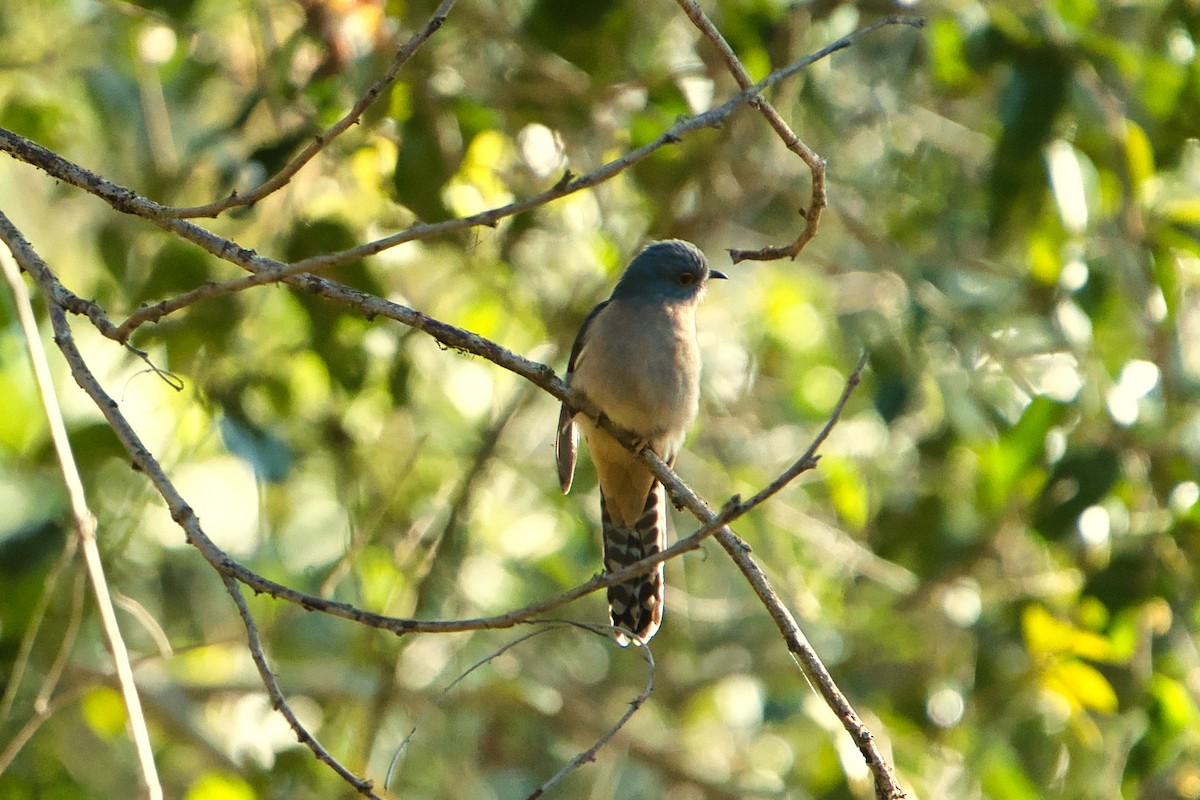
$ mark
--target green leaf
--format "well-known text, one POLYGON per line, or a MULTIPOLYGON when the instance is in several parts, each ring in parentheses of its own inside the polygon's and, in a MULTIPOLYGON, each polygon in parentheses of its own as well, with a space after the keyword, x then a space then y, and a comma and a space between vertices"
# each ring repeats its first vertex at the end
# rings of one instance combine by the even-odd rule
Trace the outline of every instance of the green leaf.
POLYGON ((933 20, 929 27, 928 40, 934 77, 951 87, 963 87, 974 77, 967 60, 963 37, 956 22, 952 18, 940 17, 933 20))
POLYGON ((251 785, 236 775, 223 772, 208 772, 202 774, 191 786, 184 796, 184 800, 256 800, 258 796, 251 785))
POLYGON ((99 686, 86 691, 81 702, 81 709, 83 717, 91 730, 101 739, 112 740, 124 735, 126 728, 126 709, 120 693, 109 687, 99 686))
POLYGON ((1123 143, 1125 148, 1125 162, 1128 170, 1130 183, 1139 194, 1146 181, 1155 175, 1155 159, 1152 145, 1144 129, 1131 119, 1125 118, 1123 122, 1122 130, 1124 135, 1123 143))
POLYGON ((1016 424, 1002 434, 996 443, 984 453, 983 469, 985 496, 989 507, 996 509, 1002 508, 1009 500, 1015 488, 1041 460, 1045 449, 1046 436, 1069 412, 1070 406, 1043 397, 1036 397, 1029 404, 1016 424))

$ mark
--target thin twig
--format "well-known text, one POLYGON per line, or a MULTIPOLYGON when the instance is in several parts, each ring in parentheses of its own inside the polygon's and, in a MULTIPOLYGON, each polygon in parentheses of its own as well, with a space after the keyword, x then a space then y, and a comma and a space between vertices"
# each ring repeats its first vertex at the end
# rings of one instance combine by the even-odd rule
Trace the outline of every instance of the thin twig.
POLYGON ((860 383, 862 373, 867 363, 867 354, 864 350, 848 379, 839 399, 825 424, 812 441, 805 453, 769 484, 745 502, 735 501, 724 506, 718 519, 724 521, 730 521, 761 504, 784 488, 802 473, 814 468, 817 464, 819 448, 826 440, 837 423, 850 397, 860 383))
MULTIPOLYGON (((77 382, 95 402, 131 458, 135 468, 147 476, 167 504, 172 517, 204 558, 222 575, 229 575, 253 590, 313 611, 318 611, 400 635, 412 633, 443 633, 507 628, 524 623, 565 604, 648 571, 657 564, 698 548, 703 540, 720 528, 721 521, 711 520, 700 529, 666 549, 618 571, 599 575, 560 595, 496 616, 451 620, 421 620, 380 615, 343 603, 297 591, 259 575, 233 560, 204 533, 195 514, 121 412, 117 403, 106 393, 79 354, 62 313, 50 315, 56 326, 56 339, 77 382)), ((446 346, 479 355, 517 374, 590 416, 598 416, 586 399, 575 395, 554 373, 549 366, 523 358, 489 340, 401 306, 362 294, 354 304, 366 313, 393 317, 414 314, 429 333, 446 346)), ((32 249, 28 249, 24 265, 49 295, 54 295, 57 278, 32 249)), ((837 420, 852 387, 848 388, 822 433, 801 459, 789 469, 793 477, 815 465, 812 455, 837 420)), ((658 475, 672 497, 688 497, 703 503, 687 485, 660 462, 658 475)), ((727 509, 723 518, 725 525, 754 508, 769 495, 763 495, 727 509)), ((634 445, 631 437, 602 421, 627 446, 634 445)), ((788 482, 775 479, 772 494, 788 482)), ((312 278, 323 286, 324 279, 312 278)))
MULTIPOLYGON (((708 526, 720 527, 713 535, 726 551, 747 580, 771 616, 806 678, 838 717, 862 754, 874 778, 877 800, 898 800, 907 796, 900 786, 893 769, 880 752, 873 736, 834 681, 792 614, 774 590, 765 574, 751 555, 751 547, 730 529, 720 523, 720 517, 698 496, 689 492, 674 498, 708 526)), ((640 451, 639 456, 657 478, 664 481, 673 475, 664 462, 647 447, 640 451)), ((823 441, 857 381, 866 359, 860 358, 859 364, 848 383, 836 414, 818 436, 818 440, 823 441)), ((775 481, 751 500, 768 497, 786 485, 786 481, 776 488, 775 481)), ((811 459, 807 453, 783 474, 789 474, 811 459)))
MULTIPOLYGON (((760 96, 750 101, 782 140, 787 148, 799 155, 809 169, 811 176, 811 197, 808 210, 805 214, 806 226, 799 238, 784 250, 793 260, 803 247, 816 235, 822 212, 826 205, 825 176, 825 162, 795 134, 787 123, 765 97, 760 96)), ((695 0, 676 0, 677 4, 697 29, 714 45, 735 80, 743 90, 753 84, 748 72, 727 41, 695 0)), ((730 249, 729 253, 734 263, 751 258, 765 259, 766 249, 756 252, 730 249)))
MULTIPOLYGON (((33 649, 43 622, 46 618, 50 602, 56 592, 59 581, 66 569, 73 561, 78 549, 78 538, 69 538, 66 545, 44 578, 41 593, 31 614, 16 655, 12 664, 3 696, 0 700, 0 722, 6 720, 11 710, 31 658, 33 649)), ((38 692, 39 698, 43 696, 49 697, 44 688, 38 692)))
POLYGON ((245 192, 234 191, 222 200, 204 205, 191 207, 162 207, 164 216, 180 218, 215 217, 227 210, 237 207, 248 207, 287 185, 296 174, 342 133, 358 122, 367 109, 395 83, 401 69, 427 40, 442 27, 456 0, 443 0, 425 25, 398 49, 384 75, 355 103, 347 114, 317 136, 277 173, 259 185, 245 192))
MULTIPOLYGON (((765 247, 755 250, 728 249, 728 253, 735 264, 745 260, 769 261, 784 258, 795 259, 800 252, 816 235, 827 200, 825 185, 825 161, 794 133, 792 129, 765 97, 757 96, 749 103, 757 108, 788 149, 798 155, 809 169, 811 176, 811 193, 808 208, 800 211, 806 226, 794 241, 786 245, 765 247)), ((750 88, 752 82, 748 72, 727 41, 695 0, 676 0, 677 4, 702 34, 714 45, 738 85, 744 89, 750 88)), ((828 46, 829 53, 848 47, 856 39, 889 25, 905 25, 917 28, 923 27, 925 19, 918 17, 890 15, 857 30, 828 46)))
MULTIPOLYGON (((448 347, 474 353, 520 375, 586 414, 589 409, 544 365, 525 359, 490 341, 410 309, 303 272, 330 268, 417 239, 495 222, 609 179, 661 147, 677 142, 682 134, 722 121, 743 103, 753 102, 763 90, 850 43, 859 36, 889 24, 921 24, 912 18, 891 17, 848 35, 806 59, 775 72, 712 111, 681 121, 654 141, 578 179, 568 173, 553 188, 534 197, 473 216, 431 225, 418 225, 394 235, 350 249, 287 265, 261 256, 185 220, 173 218, 170 211, 1 128, 0 148, 64 181, 100 196, 119 212, 141 216, 213 254, 256 274, 171 299, 179 308, 204 297, 279 280, 358 309, 368 317, 386 316, 424 332, 448 347)), ((234 579, 301 604, 369 623, 370 618, 399 633, 417 630, 466 630, 462 621, 427 623, 378 617, 347 606, 311 598, 263 580, 236 564, 207 538, 190 508, 137 437, 114 402, 99 385, 74 346, 62 307, 88 315, 102 332, 123 343, 137 326, 174 310, 165 306, 133 315, 114 330, 103 324, 107 320, 85 301, 61 306, 51 301, 51 318, 59 344, 77 380, 94 399, 128 450, 136 466, 146 471, 190 540, 235 589, 234 579)), ((807 677, 843 720, 874 772, 879 797, 903 797, 872 738, 838 690, 791 615, 749 553, 749 547, 721 522, 719 517, 649 451, 641 454, 651 470, 705 525, 695 536, 710 529, 736 562, 772 616, 807 677)), ((62 285, 42 263, 36 276, 50 297, 62 285)), ((754 254, 731 251, 733 258, 781 257, 787 248, 767 249, 754 254)), ((528 620, 505 614, 494 628, 528 620)), ((802 460, 793 465, 796 474, 812 467, 816 460, 802 460)), ((596 588, 624 577, 595 578, 596 588)), ((474 619, 472 628, 493 626, 474 619)), ((32 273, 40 265, 21 265, 32 273)), ((784 138, 790 149, 801 144, 784 138)), ((741 503, 727 510, 735 516, 741 503)), ((630 572, 647 567, 632 565, 630 572)))
MULTIPOLYGON (((146 723, 128 654, 114 610, 96 539, 97 523, 88 506, 81 476, 73 454, 28 293, 17 266, 24 261, 28 244, 4 214, 0 211, 0 237, 8 246, 14 259, 0 259, 0 263, 13 294, 19 320, 23 331, 49 428, 70 502, 73 524, 79 541, 127 711, 127 718, 137 754, 143 782, 151 800, 161 800, 163 794, 146 723)), ((59 309, 50 301, 52 312, 59 309)))
MULTIPOLYGON (((603 733, 590 747, 576 755, 553 776, 544 782, 528 795, 527 800, 535 800, 541 797, 574 771, 584 764, 594 761, 597 753, 624 727, 629 720, 646 702, 653 691, 656 665, 649 647, 643 642, 638 642, 638 649, 648 667, 647 683, 642 692, 630 702, 628 707, 615 724, 603 733)), ((603 637, 611 644, 614 629, 610 626, 596 626, 568 621, 570 625, 603 637)))
POLYGON ((47 706, 55 692, 68 663, 84 617, 84 608, 87 584, 84 572, 78 572, 72 588, 70 612, 66 629, 63 631, 56 655, 45 675, 43 683, 34 700, 34 711, 39 711, 47 706))
POLYGON ((326 764, 362 796, 374 800, 382 800, 373 790, 373 781, 358 777, 330 754, 301 723, 287 702, 266 660, 256 624, 238 584, 233 578, 227 575, 221 575, 225 586, 236 605, 246 630, 249 649, 261 679, 271 699, 273 708, 283 715, 299 741, 313 753, 317 759, 326 764))
POLYGON ((684 135, 699 129, 718 126, 743 104, 755 104, 764 90, 831 54, 850 45, 854 39, 888 23, 881 22, 847 35, 828 46, 772 73, 756 84, 743 85, 741 92, 717 107, 701 114, 681 119, 650 142, 577 178, 568 171, 550 188, 534 196, 469 216, 436 223, 416 224, 401 232, 339 252, 311 257, 285 266, 281 265, 241 278, 221 283, 210 283, 164 301, 139 309, 118 327, 125 339, 138 327, 201 300, 232 293, 304 273, 314 273, 328 270, 409 242, 480 226, 494 227, 500 220, 544 205, 562 197, 605 182, 648 157, 661 148, 678 143, 684 135))
POLYGON ((425 552, 418 563, 415 590, 418 599, 415 611, 419 613, 432 607, 434 587, 447 583, 444 579, 457 567, 462 558, 461 547, 467 536, 464 521, 470 513, 476 491, 482 478, 495 455, 501 438, 509 424, 534 395, 527 384, 521 384, 506 405, 479 438, 479 444, 449 502, 449 513, 440 533, 421 545, 425 552), (453 552, 456 547, 460 552, 453 552))
MULTIPOLYGON (((638 649, 648 667, 647 684, 641 693, 631 701, 627 709, 613 725, 604 731, 591 746, 575 756, 556 773, 540 785, 528 796, 528 800, 534 800, 542 796, 572 772, 584 764, 594 761, 599 750, 618 733, 645 703, 653 692, 656 667, 652 654, 646 644, 638 642, 638 649)), ((478 669, 521 644, 540 635, 566 627, 574 627, 602 637, 610 645, 614 645, 612 626, 596 625, 570 620, 546 620, 541 622, 544 627, 522 635, 477 661, 459 675, 442 690, 435 705, 441 706, 451 690, 478 669)), ((399 759, 425 718, 423 714, 421 719, 415 723, 398 746, 389 764, 384 783, 385 789, 391 785, 399 759)))
MULTIPOLYGON (((371 783, 356 776, 334 759, 302 726, 286 702, 265 660, 255 623, 242 595, 229 559, 203 533, 194 514, 163 473, 161 467, 141 442, 114 400, 102 389, 76 347, 64 310, 51 301, 48 308, 55 339, 76 381, 98 406, 137 466, 148 475, 171 509, 172 517, 185 531, 189 539, 216 568, 239 610, 246 628, 251 653, 275 708, 282 713, 303 744, 364 796, 378 799, 371 789, 371 783)), ((20 266, 28 272, 53 296, 54 274, 6 217, 0 211, 0 237, 9 247, 20 266)), ((160 789, 151 796, 156 799, 162 797, 160 789)), ((18 275, 13 271, 17 283, 23 288, 18 275)), ((9 262, 3 261, 7 271, 9 262)))
POLYGON ((651 142, 576 178, 567 172, 553 187, 532 197, 476 214, 443 222, 415 225, 402 232, 338 252, 317 256, 288 265, 260 255, 187 220, 172 218, 168 209, 67 160, 52 151, 6 129, 0 127, 0 149, 58 179, 100 197, 119 212, 139 216, 195 244, 215 256, 256 274, 221 283, 210 283, 160 303, 138 309, 113 331, 101 330, 105 335, 124 343, 136 328, 198 301, 280 280, 332 297, 369 296, 332 282, 313 284, 318 279, 309 273, 331 269, 409 242, 480 226, 495 226, 501 219, 536 208, 562 197, 605 182, 664 147, 679 142, 683 134, 720 124, 741 106, 753 101, 761 92, 835 52, 851 45, 854 40, 887 24, 914 24, 909 17, 889 17, 853 32, 777 71, 705 113, 682 119, 651 142))
POLYGON ((727 552, 746 578, 771 616, 806 678, 837 716, 861 753, 873 776, 877 800, 900 800, 908 796, 900 786, 893 769, 880 751, 873 735, 862 721, 837 685, 787 607, 771 586, 766 576, 750 554, 750 546, 728 529, 724 529, 714 536, 727 552))
POLYGON ((79 700, 92 686, 81 685, 69 688, 60 693, 42 709, 35 709, 33 713, 12 737, 0 754, 0 775, 4 774, 23 748, 39 729, 55 714, 65 707, 79 700))
MULTIPOLYGON (((475 671, 512 649, 529 640, 555 629, 555 624, 546 626, 524 634, 506 643, 496 650, 474 663, 443 688, 435 702, 435 707, 440 707, 453 689, 475 671)), ((386 772, 383 785, 385 789, 391 787, 397 766, 404 752, 429 713, 427 709, 412 726, 408 732, 396 747, 386 772)))

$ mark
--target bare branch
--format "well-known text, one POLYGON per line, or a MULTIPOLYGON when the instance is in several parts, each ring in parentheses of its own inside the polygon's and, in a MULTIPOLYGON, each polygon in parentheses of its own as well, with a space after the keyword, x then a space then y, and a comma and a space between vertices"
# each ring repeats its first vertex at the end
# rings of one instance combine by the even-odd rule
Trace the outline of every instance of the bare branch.
POLYGON ((0 240, 5 241, 14 259, 0 259, 0 263, 13 295, 19 320, 23 331, 49 428, 70 502, 73 525, 81 546, 87 571, 95 596, 103 630, 107 640, 127 712, 127 717, 137 754, 143 782, 151 800, 161 800, 163 794, 146 723, 128 654, 115 613, 96 539, 97 523, 88 506, 83 484, 72 450, 28 293, 17 266, 28 261, 29 246, 15 226, 0 211, 0 240))
POLYGON ((45 722, 65 707, 79 700, 90 686, 80 685, 66 690, 58 695, 44 707, 35 709, 33 714, 12 737, 0 755, 0 774, 5 773, 22 749, 45 722))
POLYGON ((481 434, 479 444, 469 466, 465 469, 449 502, 449 514, 439 533, 420 544, 420 562, 415 590, 418 597, 417 612, 434 607, 430 599, 436 585, 453 584, 450 573, 458 566, 462 556, 462 544, 467 536, 464 521, 468 515, 481 479, 495 455, 502 435, 519 410, 525 406, 534 395, 527 384, 522 384, 496 418, 481 434))
POLYGON ((502 219, 537 208, 559 198, 607 181, 666 146, 678 142, 684 134, 720 124, 741 106, 753 102, 765 90, 835 52, 849 46, 854 40, 887 24, 915 24, 910 17, 890 17, 846 35, 831 44, 772 73, 716 107, 696 116, 682 118, 652 141, 581 176, 568 179, 567 173, 552 188, 531 197, 469 216, 436 223, 418 224, 398 233, 339 252, 316 256, 288 265, 260 255, 184 219, 176 219, 168 209, 67 160, 48 149, 0 127, 0 149, 62 181, 98 196, 119 212, 139 216, 195 244, 215 256, 256 274, 226 282, 206 284, 173 298, 139 309, 113 331, 100 327, 101 333, 124 343, 136 328, 198 301, 281 280, 296 285, 314 279, 308 273, 331 269, 412 241, 482 226, 493 226, 502 219))
MULTIPOLYGON (((809 207, 800 212, 806 223, 804 229, 795 241, 783 246, 764 247, 758 250, 727 250, 735 264, 745 260, 775 260, 786 257, 794 259, 816 234, 827 200, 825 185, 825 161, 797 136, 775 108, 763 96, 757 96, 749 102, 760 112, 788 149, 798 155, 810 170, 812 183, 809 207)), ((753 85, 748 72, 723 36, 695 0, 676 0, 677 4, 702 34, 715 46, 738 85, 745 91, 753 85)), ((919 28, 925 24, 923 18, 892 15, 860 28, 830 44, 820 52, 821 57, 850 46, 856 39, 889 25, 906 25, 919 28)))
POLYGON ((806 678, 839 718, 863 756, 874 778, 876 797, 880 800, 899 800, 908 796, 900 786, 892 768, 880 751, 871 732, 862 721, 839 688, 800 628, 794 617, 772 588, 766 576, 750 554, 750 546, 728 529, 724 529, 715 536, 749 582, 781 632, 790 652, 795 656, 806 678))
POLYGON ((51 698, 56 690, 69 661, 71 651, 75 644, 80 626, 83 622, 87 583, 84 572, 78 572, 72 588, 70 613, 67 627, 61 637, 61 642, 50 668, 46 670, 42 685, 34 701, 34 710, 38 711, 48 706, 51 698))
MULTIPOLYGON (((146 473, 168 504, 173 518, 184 530, 189 540, 226 580, 238 580, 249 587, 309 608, 398 633, 457 631, 509 627, 529 620, 531 616, 646 570, 651 565, 698 546, 701 537, 712 533, 730 554, 772 616, 807 677, 843 721, 872 769, 880 797, 899 798, 904 796, 870 734, 833 681, 796 622, 749 553, 749 546, 719 521, 718 516, 651 451, 643 449, 639 455, 675 498, 706 524, 703 529, 652 558, 616 573, 597 577, 572 592, 509 614, 471 620, 423 621, 391 618, 366 612, 352 606, 306 595, 256 575, 232 560, 204 534, 194 514, 120 412, 115 401, 104 392, 75 347, 63 309, 51 303, 51 318, 59 345, 78 383, 91 395, 139 469, 146 473)), ((475 353, 530 380, 556 397, 588 413, 587 401, 574 395, 547 366, 523 358, 488 340, 415 311, 313 276, 303 276, 301 286, 343 300, 369 314, 368 309, 378 308, 380 314, 411 323, 450 347, 475 353)), ((21 239, 25 259, 20 263, 52 294, 56 277, 21 239)), ((804 456, 790 470, 793 478, 816 463, 804 456)), ((609 425, 610 432, 633 450, 627 435, 609 425)), ((769 487, 771 495, 787 483, 788 478, 769 487)), ((822 441, 837 415, 819 437, 822 441)), ((844 397, 852 390, 857 371, 844 397)))
POLYGON ((328 766, 354 788, 357 793, 372 800, 382 800, 373 790, 373 782, 359 777, 345 767, 326 750, 301 723, 287 702, 266 660, 255 622, 237 582, 229 575, 222 575, 223 581, 241 616, 246 630, 249 649, 261 679, 271 699, 273 707, 282 714, 297 737, 298 741, 304 745, 322 762, 328 766))
MULTIPOLYGON (((513 627, 582 597, 645 572, 657 564, 698 548, 703 540, 729 522, 753 509, 799 474, 815 466, 815 452, 837 420, 856 382, 862 364, 855 372, 826 426, 802 457, 762 492, 744 503, 727 506, 720 519, 700 517, 705 526, 660 552, 616 572, 600 575, 560 595, 501 615, 459 620, 422 620, 390 617, 369 612, 349 604, 303 593, 262 577, 234 561, 205 534, 194 513, 120 411, 116 402, 105 392, 77 351, 61 308, 50 307, 58 343, 77 381, 101 410, 138 469, 150 478, 189 540, 218 572, 232 577, 254 590, 299 606, 402 635, 409 633, 442 633, 513 627)), ((306 288, 316 287, 321 294, 345 300, 368 316, 386 316, 424 330, 446 346, 482 357, 521 376, 585 414, 598 416, 585 397, 576 396, 547 365, 526 359, 489 340, 407 308, 310 275, 305 282, 306 288)), ((707 504, 659 460, 656 474, 676 501, 707 508, 707 504)), ((25 266, 49 296, 57 296, 58 279, 30 248, 25 266)), ((636 446, 631 436, 602 419, 601 424, 628 447, 636 446)), ((656 458, 649 452, 643 458, 656 458)))
MULTIPOLYGON (((898 800, 907 796, 900 787, 893 769, 881 753, 871 733, 840 690, 787 607, 774 590, 765 574, 752 557, 750 546, 722 522, 703 499, 689 491, 675 498, 708 527, 716 527, 715 537, 741 571, 771 616, 808 681, 836 714, 862 754, 874 777, 876 795, 879 800, 898 800)), ((812 448, 770 485, 747 503, 761 502, 778 491, 797 475, 815 464, 815 449, 827 436, 858 381, 865 362, 864 356, 851 376, 833 415, 814 441, 812 448)), ((674 474, 655 453, 645 447, 638 455, 656 477, 666 483, 674 474)), ((721 515, 741 507, 741 503, 733 503, 721 515)))
MULTIPOLYGON (((905 796, 870 734, 841 693, 794 619, 750 554, 749 546, 728 527, 729 522, 756 507, 816 464, 816 452, 840 416, 865 364, 861 359, 832 415, 807 452, 769 485, 745 503, 735 498, 717 514, 648 449, 639 454, 650 470, 703 524, 696 532, 653 557, 615 573, 598 577, 553 599, 502 615, 471 620, 411 620, 390 618, 298 592, 260 577, 233 561, 206 536, 196 516, 84 362, 72 338, 65 311, 86 315, 101 333, 124 344, 138 327, 201 300, 279 281, 352 307, 368 318, 383 316, 423 331, 444 346, 480 356, 523 377, 580 412, 594 416, 585 399, 575 396, 550 367, 519 356, 494 342, 411 309, 311 274, 369 256, 411 241, 487 225, 602 183, 694 130, 719 124, 745 103, 754 104, 789 148, 805 161, 813 175, 813 195, 804 230, 793 244, 754 251, 730 250, 733 260, 794 257, 815 234, 825 203, 823 161, 801 141, 760 93, 866 34, 890 24, 922 25, 917 18, 889 17, 858 30, 754 84, 730 47, 693 0, 676 0, 682 9, 719 51, 742 91, 713 110, 679 121, 653 141, 578 178, 567 172, 554 186, 534 196, 470 216, 439 223, 415 225, 393 235, 349 249, 287 264, 262 256, 181 217, 218 214, 225 209, 254 202, 241 196, 196 209, 172 209, 154 203, 6 130, 0 129, 0 149, 64 181, 100 197, 118 212, 140 216, 252 274, 236 280, 202 286, 136 312, 115 327, 97 304, 72 295, 1 214, 0 236, 47 294, 56 339, 76 380, 97 404, 138 468, 152 481, 190 542, 219 573, 241 611, 256 663, 270 696, 305 744, 365 796, 375 797, 370 783, 345 770, 311 738, 291 713, 269 669, 238 582, 286 601, 400 634, 510 627, 597 589, 618 583, 698 545, 706 536, 714 535, 737 565, 771 615, 807 678, 841 719, 871 767, 880 799, 905 796)), ((258 189, 260 198, 281 187, 326 145, 320 138, 278 175, 258 189)), ((369 92, 341 122, 334 136, 352 125, 376 96, 369 92)), ((403 47, 380 84, 388 85, 405 59, 403 47)), ((569 765, 567 771, 590 759, 607 740, 607 736, 569 765)), ((431 21, 424 39, 410 41, 413 51, 438 28, 431 21)), ((633 444, 620 431, 608 428, 625 446, 633 444)), ((536 797, 560 779, 557 775, 535 792, 536 797)), ((454 2, 445 0, 439 10, 443 17, 454 2)))
POLYGON ((162 212, 165 216, 179 218, 214 217, 231 208, 252 206, 260 200, 287 185, 296 174, 342 133, 360 120, 364 112, 395 83, 401 69, 427 40, 442 27, 456 0, 443 0, 424 27, 416 33, 398 49, 384 75, 355 103, 347 114, 314 138, 312 142, 278 172, 260 185, 244 192, 235 191, 222 200, 200 206, 179 208, 163 207, 162 212))
POLYGON ((867 355, 864 351, 849 377, 841 395, 826 423, 814 439, 805 453, 768 485, 745 502, 732 502, 723 507, 718 519, 727 522, 743 515, 779 492, 805 471, 815 468, 819 457, 817 452, 832 431, 839 419, 850 397, 858 386, 867 361, 867 355))
MULTIPOLYGON (((795 257, 807 242, 815 236, 822 212, 826 204, 825 179, 825 162, 800 139, 766 98, 760 96, 751 101, 789 149, 798 154, 810 170, 812 182, 810 208, 806 216, 806 226, 800 237, 789 248, 791 258, 795 257)), ((677 4, 699 30, 716 48, 738 85, 745 90, 753 83, 748 72, 723 36, 695 0, 676 0, 677 4)), ((729 250, 730 256, 735 264, 749 257, 745 251, 729 250)))
MULTIPOLYGON (((641 693, 629 703, 629 706, 615 724, 611 727, 588 748, 575 756, 557 773, 538 787, 526 799, 533 800, 541 797, 572 772, 584 764, 595 760, 596 755, 625 725, 629 720, 645 703, 653 691, 656 666, 649 647, 643 642, 638 642, 639 651, 646 662, 648 669, 647 684, 641 693)), ((612 645, 613 628, 609 626, 592 626, 570 621, 569 624, 603 637, 612 645)))
MULTIPOLYGON (((6 720, 11 710, 28 665, 37 636, 46 617, 50 602, 58 587, 58 583, 66 569, 73 562, 78 546, 78 539, 68 539, 65 547, 43 580, 42 591, 26 625, 22 640, 12 664, 4 693, 0 700, 0 722, 6 720)), ((45 703, 52 694, 56 684, 48 674, 35 702, 35 710, 39 703, 45 703)), ((68 649, 75 635, 70 631, 63 638, 64 649, 68 649)), ((77 624, 74 599, 73 599, 71 628, 77 624)), ((74 596, 80 594, 76 589, 74 596)))
MULTIPOLYGON (((451 690, 478 669, 519 645, 531 639, 553 630, 558 626, 553 623, 546 626, 524 634, 510 641, 473 664, 442 689, 434 705, 439 706, 445 701, 451 690)), ((404 751, 421 725, 428 711, 415 722, 396 748, 384 777, 384 788, 388 789, 392 784, 396 768, 404 751)))
MULTIPOLYGON (((656 666, 652 655, 645 643, 638 643, 639 650, 648 667, 648 681, 642 692, 629 703, 629 707, 614 724, 610 727, 588 748, 575 756, 557 773, 539 786, 528 796, 530 800, 540 797, 573 771, 584 764, 594 761, 599 750, 621 730, 632 716, 642 707, 653 691, 656 666)), ((609 645, 616 646, 612 637, 614 629, 610 626, 594 625, 571 620, 546 620, 541 623, 543 627, 518 637, 473 664, 444 688, 440 694, 437 704, 441 704, 452 689, 476 670, 523 643, 542 634, 568 627, 573 627, 603 637, 609 645)), ((419 719, 398 746, 389 765, 384 784, 385 789, 391 785, 399 759, 421 724, 419 719)))

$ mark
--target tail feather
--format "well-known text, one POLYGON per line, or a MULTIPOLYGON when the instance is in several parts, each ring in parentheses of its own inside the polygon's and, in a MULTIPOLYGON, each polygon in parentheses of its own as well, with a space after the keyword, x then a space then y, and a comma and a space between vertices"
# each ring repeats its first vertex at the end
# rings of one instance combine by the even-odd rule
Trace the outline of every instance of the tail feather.
MULTIPOLYGON (((601 502, 605 570, 613 572, 663 550, 666 544, 666 498, 663 486, 656 480, 651 487, 641 516, 631 528, 618 525, 610 515, 602 493, 601 502)), ((648 572, 608 588, 611 624, 619 630, 614 637, 624 647, 632 640, 643 644, 654 636, 661 624, 664 607, 664 565, 660 563, 648 572)))

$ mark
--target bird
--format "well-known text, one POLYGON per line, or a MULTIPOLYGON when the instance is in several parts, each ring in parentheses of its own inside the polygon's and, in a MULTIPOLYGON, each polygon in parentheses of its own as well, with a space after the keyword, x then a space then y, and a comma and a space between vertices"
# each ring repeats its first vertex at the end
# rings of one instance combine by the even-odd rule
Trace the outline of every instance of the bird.
MULTIPOLYGON (((633 436, 639 448, 648 447, 671 467, 698 412, 701 361, 696 335, 696 311, 712 279, 726 279, 727 275, 710 267, 702 251, 690 242, 676 239, 648 243, 630 262, 607 299, 595 307, 585 319, 571 349, 566 376, 567 386, 581 394, 602 417, 633 436)), ((579 428, 586 439, 600 487, 604 571, 611 573, 666 548, 667 508, 664 488, 639 459, 593 419, 563 403, 554 443, 561 492, 570 492, 578 450, 579 428)), ((607 596, 614 637, 619 645, 646 644, 660 628, 664 609, 664 564, 660 563, 647 572, 607 588, 607 596)))

